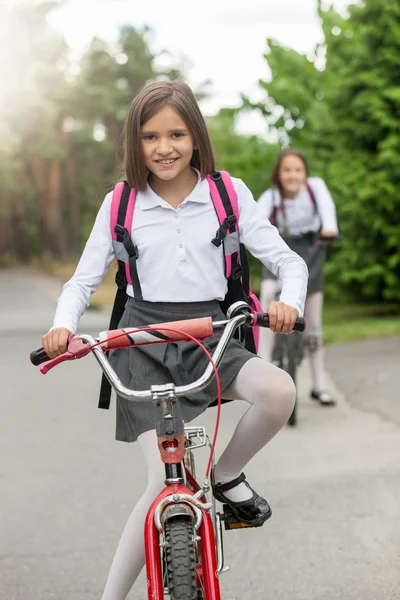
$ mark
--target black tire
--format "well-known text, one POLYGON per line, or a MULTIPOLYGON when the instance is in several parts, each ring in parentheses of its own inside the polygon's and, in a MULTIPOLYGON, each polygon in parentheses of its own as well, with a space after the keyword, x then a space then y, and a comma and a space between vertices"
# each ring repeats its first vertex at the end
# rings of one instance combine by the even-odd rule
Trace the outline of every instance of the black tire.
MULTIPOLYGON (((299 362, 298 357, 299 344, 298 343, 299 339, 297 333, 297 332, 291 334, 287 339, 287 344, 286 348, 287 352, 287 370, 288 374, 292 377, 294 383, 296 386, 296 374, 297 366, 299 362)), ((290 426, 295 426, 297 422, 297 387, 296 389, 296 398, 294 407, 291 416, 289 417, 288 424, 290 426)))
MULTIPOLYGON (((272 360, 282 369, 286 371, 292 378, 295 385, 296 385, 296 371, 298 363, 298 337, 296 331, 289 336, 281 335, 276 335, 275 343, 272 356, 272 360)), ((290 426, 295 426, 297 422, 297 401, 295 401, 295 405, 287 423, 290 426)))
POLYGON ((169 519, 165 524, 165 536, 166 540, 165 559, 167 578, 167 584, 171 600, 202 600, 203 596, 197 585, 194 540, 194 531, 193 522, 190 518, 183 516, 179 516, 169 519))

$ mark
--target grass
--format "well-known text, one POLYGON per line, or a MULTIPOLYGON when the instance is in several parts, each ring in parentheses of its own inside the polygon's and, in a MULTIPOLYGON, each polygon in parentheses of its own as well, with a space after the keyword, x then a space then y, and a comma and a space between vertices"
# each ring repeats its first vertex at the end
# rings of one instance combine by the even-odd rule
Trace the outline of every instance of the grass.
MULTIPOLYGON (((325 344, 336 344, 359 340, 400 335, 400 304, 359 304, 349 303, 345 299, 342 303, 326 302, 323 315, 324 338, 325 344)), ((114 278, 116 270, 115 263, 112 263, 101 285, 92 297, 90 308, 111 311, 116 289, 114 278)), ((75 265, 54 263, 50 265, 46 264, 46 269, 54 276, 64 281, 70 278, 74 271, 75 265)))
POLYGON ((324 338, 325 344, 336 344, 359 340, 400 335, 400 304, 357 304, 347 303, 343 304, 335 303, 326 303, 323 315, 323 322, 324 338))

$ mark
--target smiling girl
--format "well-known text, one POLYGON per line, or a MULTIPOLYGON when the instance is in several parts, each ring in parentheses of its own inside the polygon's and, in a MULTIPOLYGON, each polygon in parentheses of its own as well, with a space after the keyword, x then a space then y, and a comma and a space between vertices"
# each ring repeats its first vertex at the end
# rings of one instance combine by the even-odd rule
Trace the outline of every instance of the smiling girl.
MULTIPOLYGON (((132 242, 138 247, 137 273, 140 286, 128 285, 126 306, 119 327, 129 327, 206 316, 219 320, 224 318, 220 305, 227 292, 223 248, 211 244, 219 225, 206 176, 215 170, 213 153, 206 126, 192 91, 184 82, 156 82, 145 87, 132 102, 126 122, 125 135, 125 168, 127 182, 138 192, 131 231, 132 242)), ((221 388, 225 399, 241 399, 249 405, 212 474, 212 487, 218 499, 229 504, 239 521, 262 524, 272 515, 268 502, 254 491, 241 474, 244 467, 273 437, 285 424, 294 406, 295 390, 292 380, 286 373, 251 353, 237 340, 233 340, 220 367, 221 388)), ((148 471, 148 486, 129 519, 116 552, 102 600, 124 600, 144 564, 143 524, 150 504, 164 486, 165 471, 157 446, 155 422, 159 412, 152 402, 145 405, 117 398, 116 439, 122 441, 139 442, 148 471)), ((282 292, 279 301, 270 303, 269 309, 271 326, 274 331, 289 333, 303 310, 307 286, 307 269, 304 261, 291 251, 261 212, 251 193, 241 180, 232 178, 232 184, 238 197, 240 239, 257 258, 281 280, 282 292)), ((104 200, 74 276, 65 285, 59 301, 52 330, 43 337, 43 345, 48 355, 54 357, 65 351, 68 336, 76 330, 78 322, 114 257, 110 223, 111 191, 104 200)), ((193 343, 171 343, 115 351, 111 357, 113 365, 124 385, 138 390, 173 381, 178 386, 195 380, 204 372, 207 360, 199 347, 193 343)), ((218 397, 214 380, 209 387, 189 398, 180 399, 178 409, 186 423, 203 412, 218 397)), ((218 335, 204 342, 212 353, 218 341, 218 335)))

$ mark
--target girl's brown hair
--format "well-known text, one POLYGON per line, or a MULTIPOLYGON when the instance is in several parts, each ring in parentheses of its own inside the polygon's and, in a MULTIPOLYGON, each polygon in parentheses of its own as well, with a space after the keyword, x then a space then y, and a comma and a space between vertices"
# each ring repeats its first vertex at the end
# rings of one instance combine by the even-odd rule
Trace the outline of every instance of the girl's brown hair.
POLYGON ((295 156, 300 159, 303 163, 305 168, 307 179, 309 176, 309 170, 307 160, 305 156, 302 152, 297 149, 293 148, 286 148, 280 152, 273 168, 271 176, 271 182, 273 186, 279 190, 281 198, 283 194, 283 189, 280 180, 280 171, 282 162, 285 157, 290 156, 295 156))
POLYGON ((168 82, 164 81, 151 83, 143 88, 132 101, 125 123, 125 173, 129 185, 140 191, 145 191, 147 184, 147 176, 142 147, 141 128, 149 119, 166 106, 172 107, 181 117, 185 122, 190 131, 193 138, 195 148, 191 161, 191 166, 199 170, 202 179, 209 173, 215 170, 215 162, 211 143, 205 122, 193 93, 189 86, 181 81, 168 82))

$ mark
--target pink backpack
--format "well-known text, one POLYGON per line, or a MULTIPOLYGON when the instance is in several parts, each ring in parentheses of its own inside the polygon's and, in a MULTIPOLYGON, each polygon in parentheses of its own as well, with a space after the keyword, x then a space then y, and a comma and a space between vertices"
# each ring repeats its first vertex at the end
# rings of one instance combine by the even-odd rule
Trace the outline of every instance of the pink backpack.
MULTIPOLYGON (((218 247, 223 244, 225 260, 225 274, 228 281, 228 292, 221 306, 224 312, 235 302, 241 300, 248 302, 252 309, 258 312, 262 312, 260 302, 251 289, 249 266, 245 246, 240 243, 238 226, 239 218, 238 199, 229 174, 224 171, 212 173, 206 177, 210 187, 211 196, 217 215, 220 226, 211 242, 218 247)), ((132 285, 135 298, 142 299, 142 293, 136 263, 140 259, 137 247, 131 237, 132 223, 136 200, 136 190, 131 188, 126 181, 116 184, 112 197, 110 226, 114 251, 118 264, 118 271, 116 275, 116 282, 118 287, 111 318, 110 329, 116 329, 122 316, 126 301, 126 288, 128 284, 132 285)), ((256 354, 258 349, 259 337, 259 328, 247 328, 241 333, 242 341, 247 349, 256 354)), ((104 408, 109 408, 110 389, 107 379, 103 378, 99 407, 104 408)))

